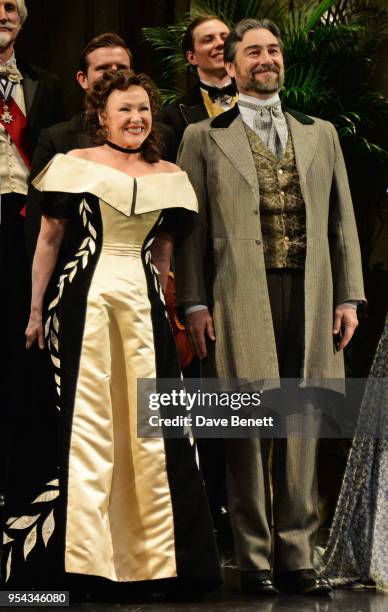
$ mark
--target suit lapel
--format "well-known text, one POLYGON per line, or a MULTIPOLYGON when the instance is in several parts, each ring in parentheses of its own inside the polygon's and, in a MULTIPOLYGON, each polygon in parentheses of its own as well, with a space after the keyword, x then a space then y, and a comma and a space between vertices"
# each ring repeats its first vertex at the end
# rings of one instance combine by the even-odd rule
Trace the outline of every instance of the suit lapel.
POLYGON ((296 164, 298 171, 303 196, 305 197, 304 189, 307 173, 312 161, 318 144, 319 128, 316 122, 308 124, 304 124, 299 121, 289 113, 285 111, 285 114, 289 127, 292 139, 296 164))
POLYGON ((38 85, 38 81, 32 79, 28 74, 24 73, 23 76, 23 81, 22 81, 24 97, 27 116, 30 114, 33 103, 36 93, 38 85))
POLYGON ((208 114, 204 105, 203 102, 195 105, 191 106, 181 103, 179 104, 179 108, 182 115, 185 121, 188 125, 194 123, 196 123, 204 119, 208 118, 208 114))
POLYGON ((222 151, 229 159, 234 166, 248 183, 253 190, 258 194, 258 185, 257 174, 249 142, 240 114, 235 118, 228 127, 218 127, 210 129, 210 135, 222 151))

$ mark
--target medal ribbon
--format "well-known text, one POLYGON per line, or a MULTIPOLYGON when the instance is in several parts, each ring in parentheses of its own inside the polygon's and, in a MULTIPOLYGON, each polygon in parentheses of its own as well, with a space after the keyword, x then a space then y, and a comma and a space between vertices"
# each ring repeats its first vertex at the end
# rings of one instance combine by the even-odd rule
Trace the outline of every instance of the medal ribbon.
POLYGON ((18 150, 26 166, 30 170, 31 168, 31 162, 30 149, 28 141, 27 126, 27 119, 13 98, 9 97, 6 104, 3 99, 0 102, 0 122, 11 138, 18 150), (7 112, 12 116, 12 121, 9 123, 3 119, 7 112), (5 110, 5 107, 8 107, 8 111, 5 110))

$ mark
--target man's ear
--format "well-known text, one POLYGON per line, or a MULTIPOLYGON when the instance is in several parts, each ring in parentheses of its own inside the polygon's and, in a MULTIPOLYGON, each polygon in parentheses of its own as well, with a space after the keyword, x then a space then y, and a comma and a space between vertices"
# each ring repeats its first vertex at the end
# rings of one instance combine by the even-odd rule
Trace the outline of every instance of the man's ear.
POLYGON ((76 73, 76 79, 80 86, 85 90, 87 90, 89 87, 88 79, 86 74, 82 71, 81 70, 76 73))
POLYGON ((225 68, 229 77, 231 78, 235 78, 235 69, 234 64, 230 62, 226 62, 225 64, 225 68))
POLYGON ((195 52, 190 50, 186 52, 186 58, 189 63, 194 67, 197 67, 198 65, 198 64, 195 58, 195 52))

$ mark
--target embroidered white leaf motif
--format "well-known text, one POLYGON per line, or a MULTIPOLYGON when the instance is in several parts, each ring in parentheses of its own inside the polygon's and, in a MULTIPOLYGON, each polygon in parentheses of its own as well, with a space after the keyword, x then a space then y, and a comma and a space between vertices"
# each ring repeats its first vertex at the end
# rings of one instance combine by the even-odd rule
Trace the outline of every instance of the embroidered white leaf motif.
POLYGON ((154 240, 154 238, 150 239, 144 247, 144 249, 148 249, 150 247, 154 240))
POLYGON ((25 540, 24 547, 23 546, 24 559, 26 560, 28 556, 36 544, 37 538, 37 526, 35 525, 28 534, 25 540))
POLYGON ((85 248, 87 245, 90 239, 89 237, 86 237, 81 244, 79 248, 80 250, 85 248))
POLYGON ((157 276, 154 275, 154 283, 156 291, 159 293, 159 284, 157 276))
POLYGON ((55 479, 51 481, 47 483, 46 482, 46 486, 59 486, 59 479, 55 479))
POLYGON ((91 234, 94 239, 96 239, 97 234, 95 229, 89 221, 88 227, 91 234))
POLYGON ((145 260, 148 265, 151 259, 151 252, 149 251, 147 251, 145 255, 145 260))
POLYGON ((58 352, 59 348, 59 346, 58 339, 53 330, 51 330, 50 335, 51 341, 57 352, 58 352))
POLYGON ((53 375, 55 376, 55 380, 57 385, 59 386, 61 385, 61 381, 59 375, 57 374, 53 375))
POLYGON ((67 274, 64 274, 59 277, 58 286, 63 283, 66 278, 67 278, 67 274))
POLYGON ((59 396, 61 395, 61 391, 59 386, 57 386, 56 389, 57 395, 59 396))
POLYGON ((94 254, 96 249, 95 244, 96 243, 92 240, 90 240, 89 243, 89 248, 91 253, 94 254))
POLYGON ((48 308, 50 310, 56 306, 58 304, 59 300, 59 296, 57 296, 50 304, 48 308))
POLYGON ((60 360, 58 358, 51 354, 51 359, 56 368, 60 369, 60 360))
POLYGON ((87 253, 83 255, 82 260, 82 268, 85 269, 88 262, 88 253, 87 253))
POLYGON ((42 526, 42 536, 45 546, 47 547, 48 542, 51 537, 53 533, 55 528, 54 512, 52 509, 50 513, 48 516, 45 520, 42 526))
POLYGON ((66 269, 70 269, 77 265, 77 261, 76 260, 71 262, 70 262, 64 267, 65 271, 66 269))
POLYGON ((87 216, 85 211, 83 211, 82 216, 83 225, 86 226, 87 224, 87 216))
POLYGON ((11 524, 18 519, 16 518, 18 517, 10 517, 6 522, 6 524, 7 526, 11 524))
POLYGON ((16 521, 12 523, 12 525, 11 529, 26 529, 33 525, 35 521, 39 518, 39 514, 31 516, 32 515, 26 515, 19 518, 16 521))
POLYGON ((57 490, 51 490, 43 493, 38 496, 32 503, 37 503, 51 501, 58 497, 59 495, 59 491, 57 490))
POLYGON ((83 201, 84 203, 83 199, 80 203, 79 208, 79 212, 81 215, 84 209, 84 206, 83 201))
POLYGON ((9 543, 14 541, 14 539, 10 538, 4 531, 3 533, 3 545, 5 545, 9 543))
POLYGON ((69 282, 71 283, 73 280, 77 272, 77 268, 75 266, 69 276, 69 282))
POLYGON ((7 561, 6 568, 6 582, 7 582, 10 576, 11 569, 12 553, 12 549, 11 547, 7 561))
POLYGON ((87 211, 90 213, 92 213, 92 211, 89 206, 86 200, 83 200, 84 206, 84 207, 86 210, 87 211))
POLYGON ((56 313, 54 313, 53 322, 54 329, 56 333, 58 333, 59 327, 59 321, 56 313))
POLYGON ((81 257, 79 256, 83 255, 88 252, 87 250, 83 249, 79 250, 76 254, 77 257, 81 257))
POLYGON ((51 315, 47 320, 45 326, 45 335, 46 339, 49 333, 49 329, 51 321, 51 315))

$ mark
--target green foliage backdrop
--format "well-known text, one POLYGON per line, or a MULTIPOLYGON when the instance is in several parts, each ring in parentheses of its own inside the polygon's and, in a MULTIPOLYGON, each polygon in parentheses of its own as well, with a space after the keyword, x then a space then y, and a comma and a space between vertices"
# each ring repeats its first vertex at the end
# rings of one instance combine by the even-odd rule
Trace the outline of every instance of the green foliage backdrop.
POLYGON ((170 102, 180 95, 186 87, 189 68, 182 55, 181 46, 182 35, 189 22, 198 15, 215 14, 230 26, 245 17, 269 17, 277 23, 282 31, 285 46, 286 80, 282 93, 283 100, 286 105, 300 111, 330 120, 336 125, 342 140, 352 141, 352 146, 367 150, 369 154, 383 159, 388 153, 377 136, 380 126, 388 119, 388 99, 372 85, 376 50, 381 39, 388 33, 388 11, 380 8, 374 0, 311 0, 300 4, 278 0, 268 6, 261 0, 195 0, 191 5, 190 12, 170 26, 162 27, 144 28, 143 35, 161 57, 165 68, 159 80, 165 102, 170 102))

